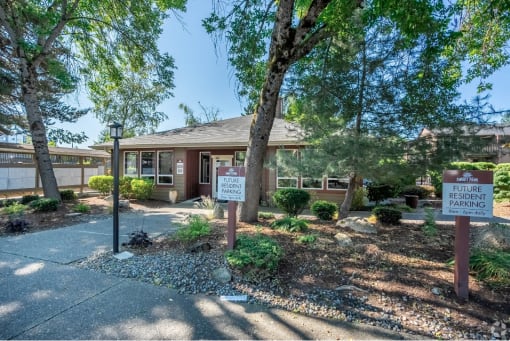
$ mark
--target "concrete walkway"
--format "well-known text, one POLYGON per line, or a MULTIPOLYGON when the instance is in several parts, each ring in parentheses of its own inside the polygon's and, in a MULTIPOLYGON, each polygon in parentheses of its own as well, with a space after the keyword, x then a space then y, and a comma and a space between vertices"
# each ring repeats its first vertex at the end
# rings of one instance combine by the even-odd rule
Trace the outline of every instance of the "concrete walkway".
MULTIPOLYGON (((219 297, 200 295, 181 295, 175 290, 102 274, 74 267, 70 264, 91 254, 112 249, 112 218, 57 229, 0 238, 0 339, 401 339, 409 336, 374 327, 304 316, 278 309, 269 309, 259 305, 222 301, 219 297)), ((159 209, 152 212, 122 213, 120 217, 121 242, 126 241, 128 233, 141 228, 152 236, 170 232, 176 228, 175 222, 183 218, 178 212, 188 212, 181 207, 171 210, 159 209)))

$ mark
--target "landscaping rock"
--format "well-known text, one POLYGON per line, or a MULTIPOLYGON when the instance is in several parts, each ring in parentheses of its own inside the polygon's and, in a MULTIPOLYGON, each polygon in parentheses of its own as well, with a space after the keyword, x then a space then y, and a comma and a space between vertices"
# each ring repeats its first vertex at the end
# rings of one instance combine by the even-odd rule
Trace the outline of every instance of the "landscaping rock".
POLYGON ((200 252, 207 252, 211 250, 212 248, 212 246, 207 242, 200 242, 193 245, 189 248, 189 252, 193 253, 200 252))
POLYGON ((213 270, 212 275, 213 279, 221 283, 227 283, 231 281, 232 277, 232 275, 228 269, 224 267, 220 267, 213 270))
POLYGON ((337 226, 342 227, 349 228, 357 232, 373 234, 377 234, 377 230, 376 227, 365 218, 355 217, 347 217, 347 218, 340 220, 337 222, 337 226))
POLYGON ((353 245, 352 239, 346 234, 342 233, 337 233, 334 237, 337 242, 339 246, 344 247, 349 247, 353 245))

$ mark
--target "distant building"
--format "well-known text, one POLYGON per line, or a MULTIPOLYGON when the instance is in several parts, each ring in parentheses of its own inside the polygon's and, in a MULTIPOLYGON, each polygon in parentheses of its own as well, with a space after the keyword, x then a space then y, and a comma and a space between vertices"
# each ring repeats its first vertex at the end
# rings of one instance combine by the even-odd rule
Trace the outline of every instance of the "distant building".
POLYGON ((10 143, 21 144, 27 143, 27 134, 22 129, 18 128, 20 127, 12 126, 9 134, 4 134, 0 132, 0 142, 6 143, 10 143))

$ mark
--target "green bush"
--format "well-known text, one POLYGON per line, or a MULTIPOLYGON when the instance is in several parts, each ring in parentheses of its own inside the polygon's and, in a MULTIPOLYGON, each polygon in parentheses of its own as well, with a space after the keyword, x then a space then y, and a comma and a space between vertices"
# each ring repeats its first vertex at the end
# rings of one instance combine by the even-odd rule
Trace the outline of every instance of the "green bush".
POLYGON ((422 228, 423 233, 427 236, 433 236, 437 235, 437 228, 434 216, 434 210, 431 208, 426 208, 425 211, 425 219, 424 224, 422 228))
POLYGON ((89 213, 90 211, 90 206, 86 204, 82 203, 78 203, 73 207, 73 211, 81 213, 89 213))
POLYGON ((510 164, 501 164, 496 167, 494 175, 494 200, 498 202, 506 201, 510 201, 510 164))
POLYGON ((312 204, 311 209, 312 213, 317 217, 322 220, 332 220, 334 215, 338 210, 338 206, 336 203, 323 200, 317 200, 312 204))
POLYGON ((73 190, 61 190, 60 193, 62 201, 71 201, 76 199, 77 197, 73 190))
POLYGON ((377 205, 379 202, 388 198, 394 197, 395 191, 395 190, 394 186, 387 184, 372 184, 368 186, 367 187, 367 193, 368 199, 371 201, 375 201, 377 205))
POLYGON ((419 199, 426 199, 431 193, 428 189, 420 186, 412 185, 408 185, 410 186, 406 186, 401 190, 400 194, 401 196, 410 195, 415 195, 419 197, 419 199))
POLYGON ((310 195, 307 191, 299 189, 291 188, 287 188, 285 189, 281 189, 275 192, 273 196, 273 200, 277 206, 289 216, 294 217, 301 213, 307 205, 310 199, 310 195))
POLYGON ((363 209, 365 205, 364 200, 366 193, 365 189, 362 187, 358 187, 355 191, 351 205, 351 206, 350 210, 354 211, 358 211, 363 209))
POLYGON ((510 285, 510 253, 508 252, 497 250, 482 250, 478 249, 473 251, 469 261, 470 263, 470 269, 476 273, 478 279, 484 281, 493 286, 506 286, 510 285))
POLYGON ((27 206, 16 201, 14 203, 8 206, 5 206, 2 210, 3 213, 9 216, 9 219, 22 216, 25 212, 27 208, 27 206))
POLYGON ((261 219, 274 219, 275 217, 274 213, 270 212, 259 212, 258 214, 258 218, 261 219))
POLYGON ((299 219, 295 217, 284 217, 284 218, 276 220, 271 224, 271 228, 281 230, 292 232, 299 232, 306 231, 308 227, 308 226, 307 222, 301 219, 299 219))
POLYGON ((378 221, 384 224, 397 225, 400 223, 400 219, 402 218, 402 212, 397 209, 389 207, 377 207, 373 209, 373 212, 376 217, 378 221))
POLYGON ((304 244, 311 244, 315 242, 317 238, 317 236, 313 234, 309 234, 307 235, 299 236, 297 239, 298 242, 304 244))
POLYGON ((207 236, 211 233, 211 229, 207 220, 199 215, 191 215, 190 219, 188 224, 180 228, 176 233, 177 239, 184 241, 193 241, 203 236, 207 236))
POLYGON ((23 204, 25 205, 31 202, 40 198, 39 195, 35 194, 36 195, 24 195, 21 200, 21 204, 23 204))
POLYGON ((51 198, 41 198, 30 203, 30 207, 34 209, 37 212, 47 212, 54 211, 58 210, 59 200, 51 198))
POLYGON ((264 269, 272 272, 276 270, 280 261, 283 256, 283 249, 278 244, 278 243, 269 237, 261 234, 254 236, 240 234, 237 239, 233 250, 229 250, 225 254, 227 261, 231 266, 243 269, 253 267, 259 269, 264 269))
POLYGON ((119 194, 123 197, 127 199, 131 199, 133 196, 131 184, 131 180, 136 179, 128 176, 124 176, 119 179, 119 194))
POLYGON ((18 200, 14 199, 6 199, 1 201, 1 207, 7 207, 11 206, 15 204, 19 204, 20 202, 18 200))
POLYGON ((154 189, 154 185, 152 180, 148 179, 134 179, 131 181, 131 185, 133 196, 134 198, 140 200, 145 200, 149 199, 152 195, 154 189))
POLYGON ((113 176, 105 175, 100 175, 98 176, 92 176, 89 178, 88 185, 89 188, 99 191, 101 195, 105 196, 110 195, 113 189, 113 176))

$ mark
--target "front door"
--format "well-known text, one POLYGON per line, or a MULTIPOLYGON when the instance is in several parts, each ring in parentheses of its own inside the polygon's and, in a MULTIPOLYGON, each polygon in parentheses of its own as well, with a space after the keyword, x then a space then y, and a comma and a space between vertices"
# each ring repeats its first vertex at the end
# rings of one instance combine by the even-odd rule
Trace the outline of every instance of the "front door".
POLYGON ((231 166, 232 164, 232 156, 228 155, 220 155, 216 156, 213 156, 214 164, 213 164, 212 185, 212 194, 213 198, 217 198, 217 194, 218 190, 217 187, 218 181, 218 167, 225 166, 231 166))

